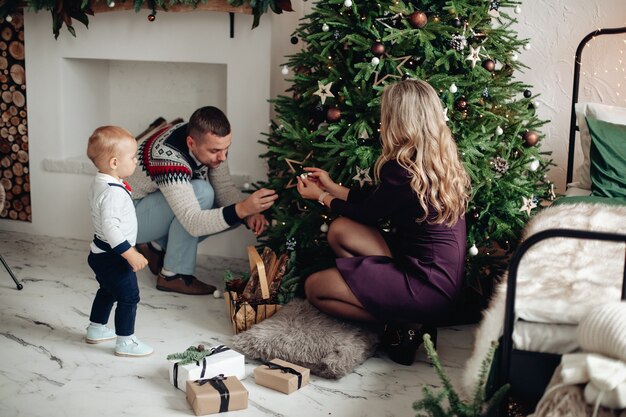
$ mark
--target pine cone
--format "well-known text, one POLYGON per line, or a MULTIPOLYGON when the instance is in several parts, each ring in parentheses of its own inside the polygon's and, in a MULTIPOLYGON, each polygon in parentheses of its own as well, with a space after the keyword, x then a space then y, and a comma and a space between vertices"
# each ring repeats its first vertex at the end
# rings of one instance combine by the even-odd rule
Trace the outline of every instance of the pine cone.
POLYGON ((500 157, 496 157, 493 161, 494 168, 497 172, 501 174, 505 174, 508 170, 509 166, 508 167, 508 163, 504 158, 500 157))

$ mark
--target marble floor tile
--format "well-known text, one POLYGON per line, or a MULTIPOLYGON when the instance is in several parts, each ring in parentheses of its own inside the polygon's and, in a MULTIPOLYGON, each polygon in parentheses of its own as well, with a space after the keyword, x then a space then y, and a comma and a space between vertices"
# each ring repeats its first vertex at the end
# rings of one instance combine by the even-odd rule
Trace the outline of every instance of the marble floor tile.
MULTIPOLYGON (((113 355, 114 341, 93 345, 85 344, 84 337, 91 305, 97 285, 87 264, 88 242, 0 231, 0 251, 24 286, 23 291, 17 291, 8 273, 0 266, 0 416, 146 416, 157 417, 194 415, 183 394, 168 382, 167 354, 182 351, 193 344, 229 344, 233 334, 223 299, 216 299, 211 296, 187 296, 155 290, 155 278, 146 267, 138 275, 141 296, 136 323, 136 335, 155 348, 155 354, 144 358, 121 358, 113 355)), ((246 378, 242 381, 249 392, 249 409, 225 414, 247 416, 337 416, 346 417, 369 416, 415 416, 411 403, 421 398, 423 386, 439 389, 440 382, 421 348, 416 364, 409 367, 396 364, 388 359, 384 353, 378 353, 341 380, 328 380, 313 376, 310 385, 289 396, 255 384, 251 373, 260 362, 246 360, 246 378)), ((439 354, 452 381, 458 380, 465 360, 471 353, 473 325, 440 329, 439 354)), ((246 260, 199 256, 198 277, 221 288, 224 269, 243 271, 247 266, 246 260)))

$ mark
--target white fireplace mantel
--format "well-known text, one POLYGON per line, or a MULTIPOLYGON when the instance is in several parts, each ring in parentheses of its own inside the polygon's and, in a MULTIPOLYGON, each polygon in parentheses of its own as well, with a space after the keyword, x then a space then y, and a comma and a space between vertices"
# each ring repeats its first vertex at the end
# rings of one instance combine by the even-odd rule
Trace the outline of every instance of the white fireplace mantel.
MULTIPOLYGON (((265 151, 259 142, 267 130, 270 116, 270 75, 271 19, 265 19, 259 27, 251 30, 252 16, 243 14, 235 16, 235 38, 230 38, 230 20, 227 13, 200 11, 189 13, 158 12, 155 22, 145 19, 148 12, 114 11, 100 14, 90 20, 89 30, 76 23, 77 37, 73 37, 64 29, 57 40, 52 37, 49 13, 25 13, 25 48, 32 211, 33 223, 11 222, 5 229, 62 237, 88 239, 93 234, 86 196, 91 177, 51 168, 50 162, 59 161, 75 166, 80 165, 79 174, 85 174, 84 156, 87 138, 96 127, 106 124, 119 124, 138 134, 159 115, 168 118, 183 117, 186 121, 194 109, 206 105, 216 105, 225 111, 233 127, 233 143, 228 157, 232 174, 255 181, 266 179, 265 163, 257 156, 265 151), (171 80, 152 78, 165 73, 175 73, 171 80), (132 70, 135 78, 124 79, 124 72, 132 70), (158 106, 158 110, 152 111, 150 106, 158 106), (208 78, 221 77, 211 82, 208 78), (158 97, 159 90, 166 96, 158 97)), ((244 257, 245 245, 255 241, 247 230, 237 230, 206 240, 200 252, 216 255, 244 257)))

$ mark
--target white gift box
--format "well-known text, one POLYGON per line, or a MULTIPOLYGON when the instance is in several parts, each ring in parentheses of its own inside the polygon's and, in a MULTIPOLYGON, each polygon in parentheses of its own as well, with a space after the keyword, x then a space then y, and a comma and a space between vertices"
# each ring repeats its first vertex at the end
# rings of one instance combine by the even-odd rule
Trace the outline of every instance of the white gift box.
POLYGON ((221 374, 231 376, 235 376, 240 380, 244 378, 245 374, 245 359, 243 355, 233 350, 222 345, 209 349, 218 352, 207 356, 201 361, 197 363, 191 363, 184 365, 179 365, 179 360, 170 360, 169 373, 169 379, 172 384, 179 389, 186 392, 186 380, 193 380, 208 379, 221 374))

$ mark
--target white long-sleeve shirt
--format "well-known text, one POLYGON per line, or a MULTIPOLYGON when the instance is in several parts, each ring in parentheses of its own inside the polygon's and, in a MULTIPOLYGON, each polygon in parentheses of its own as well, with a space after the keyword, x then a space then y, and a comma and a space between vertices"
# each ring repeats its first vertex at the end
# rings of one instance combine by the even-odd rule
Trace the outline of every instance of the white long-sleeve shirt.
MULTIPOLYGON (((89 198, 91 210, 91 215, 97 238, 110 245, 114 251, 121 254, 136 243, 137 232, 138 228, 135 208, 129 192, 124 186, 123 182, 107 174, 98 173, 95 177, 90 188, 89 198)), ((93 253, 104 253, 93 241, 90 248, 93 253)))

